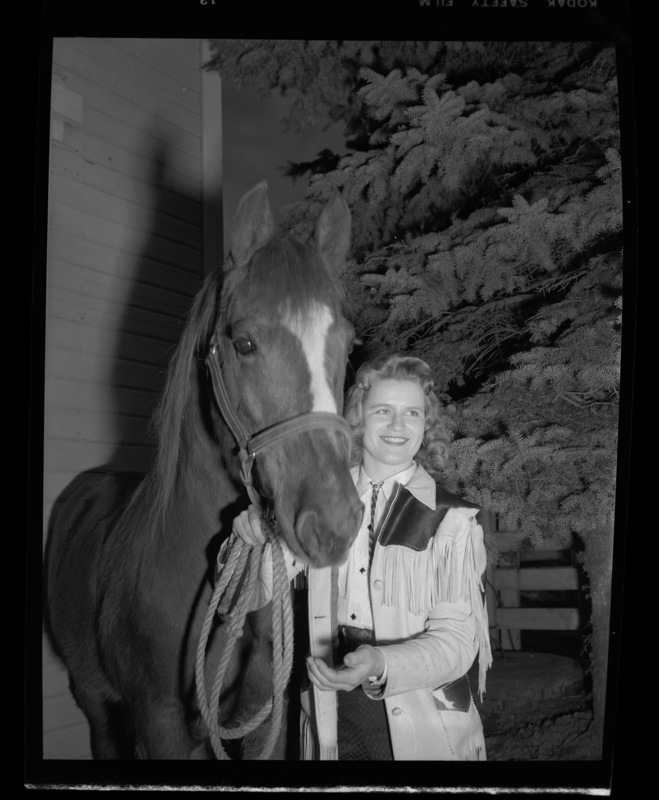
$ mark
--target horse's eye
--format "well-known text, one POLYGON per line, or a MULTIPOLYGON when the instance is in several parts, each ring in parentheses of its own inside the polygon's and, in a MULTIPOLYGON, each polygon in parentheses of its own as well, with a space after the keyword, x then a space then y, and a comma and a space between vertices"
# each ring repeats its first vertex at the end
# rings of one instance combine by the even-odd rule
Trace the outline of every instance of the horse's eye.
POLYGON ((241 337, 234 340, 234 346, 238 353, 242 355, 246 355, 254 352, 255 348, 254 343, 250 339, 245 337, 241 337))

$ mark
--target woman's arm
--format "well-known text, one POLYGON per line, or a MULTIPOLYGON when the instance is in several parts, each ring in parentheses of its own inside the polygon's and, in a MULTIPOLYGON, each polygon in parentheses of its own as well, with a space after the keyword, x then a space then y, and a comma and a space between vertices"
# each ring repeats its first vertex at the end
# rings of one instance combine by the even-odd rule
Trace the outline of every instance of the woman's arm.
POLYGON ((371 690, 374 696, 390 696, 422 688, 435 688, 457 679, 466 673, 472 665, 478 652, 478 642, 476 630, 476 620, 468 604, 444 603, 431 610, 426 625, 426 630, 423 634, 399 644, 375 647, 382 652, 386 664, 387 674, 386 684, 371 690))

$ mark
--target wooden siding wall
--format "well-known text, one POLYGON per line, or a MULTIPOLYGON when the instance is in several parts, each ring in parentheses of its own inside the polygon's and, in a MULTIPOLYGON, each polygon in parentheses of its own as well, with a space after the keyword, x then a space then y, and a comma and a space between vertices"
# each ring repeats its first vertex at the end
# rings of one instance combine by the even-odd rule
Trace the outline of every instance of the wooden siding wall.
MULTIPOLYGON (((83 471, 99 469, 110 463, 120 468, 143 469, 151 457, 146 424, 155 403, 171 353, 180 336, 183 318, 203 277, 202 184, 202 40, 74 38, 54 40, 53 60, 48 240, 44 421, 44 541, 52 509, 70 482, 83 471)), ((89 759, 89 732, 82 714, 74 705, 63 668, 44 637, 43 682, 44 759, 89 759)), ((221 149, 221 139, 211 144, 221 149)))

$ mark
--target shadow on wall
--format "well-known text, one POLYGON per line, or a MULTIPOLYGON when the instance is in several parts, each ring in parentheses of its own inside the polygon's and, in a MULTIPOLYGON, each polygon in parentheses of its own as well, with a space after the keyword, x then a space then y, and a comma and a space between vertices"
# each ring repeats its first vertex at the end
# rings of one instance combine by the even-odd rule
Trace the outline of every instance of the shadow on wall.
POLYGON ((203 279, 200 192, 194 197, 173 184, 168 163, 168 146, 155 135, 157 146, 150 163, 149 183, 151 194, 149 231, 139 257, 119 328, 111 376, 113 398, 116 451, 110 463, 113 468, 125 469, 137 464, 142 471, 148 466, 151 443, 148 426, 163 387, 166 369, 184 327, 185 318, 203 279))
MULTIPOLYGON (((171 145, 163 139, 163 121, 157 119, 143 139, 151 143, 151 153, 144 153, 141 160, 148 165, 142 184, 146 187, 141 203, 147 207, 146 219, 139 224, 146 233, 133 270, 128 270, 130 284, 124 292, 123 307, 116 331, 111 366, 107 371, 108 381, 105 409, 90 409, 99 413, 110 413, 112 427, 109 434, 114 444, 114 452, 107 462, 80 473, 67 485, 54 502, 48 523, 45 563, 49 564, 53 528, 66 499, 96 476, 107 473, 125 473, 118 483, 123 492, 131 493, 148 468, 153 454, 150 421, 164 386, 166 370, 182 332, 188 311, 203 279, 201 190, 194 194, 177 183, 171 164, 171 145)), ((44 578, 44 602, 47 602, 47 569, 44 578)), ((46 627, 49 632, 48 611, 44 608, 46 627)), ((121 277, 115 276, 116 284, 120 285, 121 277)), ((125 250, 118 258, 127 258, 125 250)))

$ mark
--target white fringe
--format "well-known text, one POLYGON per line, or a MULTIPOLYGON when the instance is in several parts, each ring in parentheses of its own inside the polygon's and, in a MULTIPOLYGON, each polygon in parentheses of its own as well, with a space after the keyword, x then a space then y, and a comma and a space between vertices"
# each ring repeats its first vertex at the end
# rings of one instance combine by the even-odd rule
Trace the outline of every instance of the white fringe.
POLYGON ((324 746, 320 748, 320 760, 338 760, 338 748, 335 744, 334 746, 324 746))
POLYGON ((464 760, 469 761, 486 761, 486 752, 484 738, 480 738, 475 740, 470 746, 464 760))
POLYGON ((316 750, 315 743, 311 721, 307 715, 302 710, 300 717, 300 729, 301 755, 301 760, 308 761, 316 760, 315 755, 316 750))
POLYGON ((454 535, 436 534, 423 552, 399 545, 391 545, 380 548, 384 582, 383 605, 405 609, 417 616, 427 612, 439 603, 468 602, 477 621, 477 634, 479 649, 479 676, 478 689, 481 702, 485 691, 487 669, 492 665, 492 659, 487 612, 483 596, 482 576, 485 566, 483 562, 484 547, 478 537, 479 526, 473 522, 471 535, 467 537, 461 573, 459 567, 454 535))
POLYGON ((454 538, 450 536, 436 535, 425 550, 417 551, 401 545, 389 545, 381 549, 384 584, 383 604, 392 607, 406 607, 413 615, 420 615, 441 602, 453 602, 466 601, 467 597, 464 590, 464 575, 458 575, 458 562, 454 538))
POLYGON ((469 602, 477 623, 478 652, 479 664, 478 690, 481 703, 486 689, 486 674, 492 663, 492 657, 487 609, 484 595, 485 591, 482 581, 487 562, 487 558, 483 540, 483 533, 481 527, 473 521, 471 529, 471 534, 468 538, 463 566, 463 579, 468 586, 469 602))

